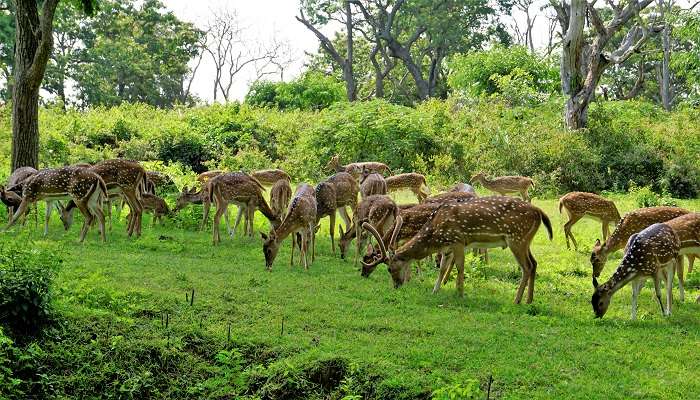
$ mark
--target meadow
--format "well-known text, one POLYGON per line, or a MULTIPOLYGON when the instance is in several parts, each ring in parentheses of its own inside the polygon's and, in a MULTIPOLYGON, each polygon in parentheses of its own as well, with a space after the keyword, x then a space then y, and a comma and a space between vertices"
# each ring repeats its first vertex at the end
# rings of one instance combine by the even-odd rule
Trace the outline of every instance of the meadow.
MULTIPOLYGON (((145 229, 141 239, 126 238, 123 222, 116 222, 106 244, 100 244, 92 231, 84 244, 77 244, 78 224, 65 233, 56 217, 46 238, 32 224, 2 233, 2 241, 23 241, 29 245, 59 253, 63 264, 54 283, 54 320, 41 336, 18 345, 16 384, 28 397, 83 398, 98 396, 105 398, 316 398, 320 399, 405 398, 485 398, 490 385, 490 398, 506 399, 599 398, 681 399, 700 391, 695 372, 700 366, 700 356, 693 351, 700 343, 700 304, 695 303, 700 287, 697 271, 686 278, 686 301, 680 304, 676 290, 672 317, 662 317, 649 282, 640 297, 638 321, 629 321, 630 289, 626 287, 616 295, 604 320, 594 320, 591 307, 590 246, 600 234, 600 225, 586 219, 573 227, 581 251, 567 250, 556 198, 534 200, 551 218, 556 234, 550 243, 542 226, 535 239, 532 251, 539 264, 533 305, 511 304, 520 275, 519 267, 508 250, 493 250, 488 265, 476 258, 469 259, 464 299, 457 296, 453 279, 436 295, 431 294, 437 270, 425 261, 422 273, 398 290, 392 288, 390 276, 382 265, 367 279, 360 277, 358 269, 331 253, 326 217, 317 238, 317 258, 309 270, 289 265, 290 241, 286 240, 270 273, 265 271, 258 230, 268 231, 267 221, 257 214, 256 237, 226 237, 217 248, 211 245, 211 231, 196 232, 197 205, 162 226, 145 229)), ((638 207, 632 195, 615 195, 621 214, 638 207)), ((611 276, 622 255, 618 252, 609 260, 601 278, 611 276)), ((700 210, 700 201, 679 201, 679 206, 700 210)), ((399 194, 401 203, 414 200, 399 194)))

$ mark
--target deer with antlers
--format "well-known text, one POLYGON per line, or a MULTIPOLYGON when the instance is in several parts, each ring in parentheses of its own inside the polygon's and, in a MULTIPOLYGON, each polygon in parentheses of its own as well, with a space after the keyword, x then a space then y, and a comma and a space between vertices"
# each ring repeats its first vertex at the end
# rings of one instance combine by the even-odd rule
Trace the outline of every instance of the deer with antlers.
POLYGON ((397 190, 407 189, 414 193, 417 198, 419 203, 421 203, 430 195, 430 191, 427 185, 425 176, 418 173, 405 173, 391 176, 385 179, 388 192, 399 191, 397 190))
MULTIPOLYGON (((399 287, 408 279, 410 262, 424 258, 436 252, 451 251, 457 266, 458 273, 457 282, 458 293, 463 297, 464 287, 464 248, 482 248, 509 247, 520 266, 522 271, 522 277, 514 300, 515 304, 520 304, 526 285, 528 289, 526 303, 532 303, 537 263, 530 250, 530 245, 541 223, 545 225, 550 239, 552 238, 552 230, 550 220, 542 210, 526 202, 513 198, 496 196, 478 198, 463 202, 450 202, 441 205, 416 235, 393 252, 387 252, 387 247, 379 233, 371 224, 366 223, 362 224, 378 241, 381 254, 367 265, 387 263, 395 288, 399 287)), ((444 257, 435 285, 434 292, 438 290, 448 267, 448 257, 444 257)))
POLYGON ((354 264, 357 265, 360 253, 368 238, 362 227, 363 223, 367 222, 373 226, 383 235, 390 230, 393 230, 397 220, 400 220, 400 209, 390 197, 385 195, 371 195, 361 200, 357 207, 353 216, 352 224, 346 231, 340 230, 340 237, 339 244, 341 259, 345 259, 349 246, 354 238, 356 241, 356 251, 354 264))
POLYGON ((48 233, 48 224, 54 201, 71 199, 85 218, 80 236, 80 242, 83 241, 94 219, 97 218, 102 241, 106 241, 105 226, 105 221, 101 206, 102 200, 107 194, 107 187, 99 175, 85 168, 71 166, 62 168, 41 170, 24 182, 22 201, 8 224, 8 228, 15 224, 19 217, 26 213, 31 205, 35 205, 38 201, 43 200, 47 202, 44 234, 48 233))
POLYGON ((385 180, 383 176, 377 173, 373 172, 369 169, 365 167, 362 171, 360 179, 360 192, 363 198, 373 195, 383 195, 387 194, 387 185, 385 180))
POLYGON ((290 265, 293 265, 294 253, 294 239, 297 234, 301 236, 300 249, 300 262, 303 263, 305 270, 308 270, 309 261, 308 258, 308 250, 310 245, 313 249, 315 227, 317 222, 316 213, 317 208, 314 187, 305 183, 303 183, 297 186, 295 193, 284 220, 281 224, 270 231, 269 236, 261 232, 261 236, 263 240, 263 251, 268 271, 272 271, 272 266, 279 250, 280 244, 285 238, 291 234, 293 239, 291 258, 290 265))
MULTIPOLYGON (((594 288, 598 286, 597 278, 599 277, 607 261, 608 256, 616 251, 624 248, 630 237, 653 224, 665 222, 682 215, 688 214, 690 211, 677 207, 652 207, 639 209, 628 213, 622 218, 613 232, 603 244, 598 238, 594 244, 590 260, 593 271, 593 278, 592 280, 594 288)), ((683 287, 682 277, 682 273, 679 273, 679 284, 683 287)))
POLYGON ((471 184, 478 182, 485 188, 493 192, 503 196, 510 194, 520 194, 523 200, 530 202, 530 199, 528 191, 531 187, 534 188, 535 184, 531 178, 522 176, 504 176, 493 178, 494 179, 488 178, 484 172, 479 172, 472 177, 470 181, 471 184))
POLYGON ((585 217, 601 222, 602 226, 603 241, 607 240, 610 224, 617 225, 621 218, 618 210, 613 201, 608 200, 597 194, 584 192, 571 192, 560 198, 559 205, 559 212, 561 213, 563 208, 567 212, 569 219, 564 225, 564 229, 568 250, 570 247, 570 238, 573 243, 576 250, 578 250, 577 242, 571 231, 572 227, 580 220, 585 217))
POLYGON ((317 205, 317 211, 316 216, 318 221, 325 216, 329 216, 329 232, 331 240, 332 253, 335 254, 335 227, 336 211, 338 211, 345 224, 346 229, 350 228, 351 220, 347 212, 347 206, 352 210, 356 209, 358 202, 357 198, 359 190, 359 186, 357 182, 350 174, 343 172, 339 172, 318 184, 315 190, 317 205))
POLYGON ((326 169, 337 172, 345 172, 350 174, 357 178, 361 175, 362 171, 366 169, 374 173, 391 175, 391 170, 387 165, 380 162, 358 162, 345 165, 341 165, 340 160, 340 156, 336 153, 330 160, 326 166, 326 169))
POLYGON ((673 277, 681 256, 679 255, 681 244, 678 236, 671 227, 663 223, 655 223, 630 237, 624 258, 611 278, 606 282, 595 289, 591 302, 596 318, 602 318, 606 313, 613 295, 628 283, 633 282, 631 320, 636 319, 638 294, 647 278, 651 277, 654 282, 655 294, 663 314, 667 316, 671 314, 673 277), (666 279, 666 307, 662 304, 660 285, 660 278, 666 279))
MULTIPOLYGON (((251 236, 253 235, 253 229, 254 211, 258 208, 274 227, 278 226, 281 222, 278 216, 274 214, 263 196, 263 188, 258 181, 243 173, 225 173, 210 179, 207 183, 208 202, 205 206, 204 213, 204 219, 207 220, 209 209, 208 204, 213 202, 216 206, 216 212, 214 216, 213 229, 213 243, 217 245, 220 241, 219 225, 221 217, 226 211, 229 204, 233 203, 246 210, 247 222, 244 231, 251 236)), ((234 232, 240 220, 241 212, 235 222, 234 232)))

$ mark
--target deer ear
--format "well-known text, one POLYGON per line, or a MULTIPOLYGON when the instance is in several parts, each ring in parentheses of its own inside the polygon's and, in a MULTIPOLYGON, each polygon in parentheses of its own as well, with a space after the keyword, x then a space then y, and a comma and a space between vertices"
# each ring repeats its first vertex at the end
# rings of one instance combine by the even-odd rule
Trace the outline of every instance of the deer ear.
POLYGON ((601 246, 601 242, 600 239, 596 239, 595 246, 601 246))
POLYGON ((367 247, 367 253, 370 254, 374 253, 374 248, 372 244, 370 242, 367 247))

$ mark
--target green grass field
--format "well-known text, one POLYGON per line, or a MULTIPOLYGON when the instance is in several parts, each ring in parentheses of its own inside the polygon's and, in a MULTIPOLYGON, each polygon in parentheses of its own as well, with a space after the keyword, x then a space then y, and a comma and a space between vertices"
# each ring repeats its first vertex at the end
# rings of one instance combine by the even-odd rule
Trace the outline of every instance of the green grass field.
MULTIPOLYGON (((369 279, 362 278, 350 262, 331 255, 326 218, 317 239, 317 258, 307 273, 300 265, 289 266, 290 240, 285 242, 271 273, 265 271, 260 238, 226 237, 221 245, 212 247, 211 233, 177 228, 172 222, 150 229, 150 217, 145 217, 143 237, 131 240, 125 236, 123 222, 116 224, 105 245, 99 243, 93 230, 84 244, 77 244, 79 223, 65 233, 56 218, 46 239, 31 226, 6 232, 3 236, 35 240, 35 245, 52 248, 63 254, 64 264, 56 282, 56 322, 35 345, 33 365, 39 370, 32 391, 60 397, 167 398, 429 398, 434 389, 447 388, 455 393, 475 379, 483 391, 492 375, 491 398, 512 399, 625 399, 632 398, 659 399, 694 398, 700 391, 700 379, 695 378, 700 362, 700 305, 695 303, 700 283, 697 272, 687 277, 686 303, 680 304, 675 290, 673 316, 664 319, 655 301, 650 281, 640 297, 639 320, 629 321, 630 287, 617 293, 604 320, 594 320, 591 307, 590 246, 600 234, 600 224, 585 219, 573 228, 581 251, 567 251, 556 199, 533 201, 551 217, 556 237, 550 243, 542 226, 531 250, 539 264, 533 305, 512 305, 520 271, 509 250, 493 250, 488 266, 473 258, 468 268, 464 298, 457 297, 453 279, 436 295, 431 294, 437 270, 424 263, 423 273, 396 291, 384 266, 380 266, 369 279), (185 299, 194 290, 194 305, 185 299)), ((617 253, 609 260, 600 282, 611 276, 622 254, 617 253)), ((617 203, 622 213, 636 208, 631 197, 619 197, 617 203)), ((267 221, 257 213, 256 231, 268 229, 267 221)), ((679 204, 694 210, 700 209, 700 201, 679 204)))

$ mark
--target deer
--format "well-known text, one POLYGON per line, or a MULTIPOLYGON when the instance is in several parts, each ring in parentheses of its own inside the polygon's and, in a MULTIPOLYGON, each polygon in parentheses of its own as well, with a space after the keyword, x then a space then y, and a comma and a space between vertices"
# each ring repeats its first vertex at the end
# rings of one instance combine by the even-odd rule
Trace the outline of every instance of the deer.
POLYGON ((478 197, 473 194, 468 192, 445 192, 429 197, 425 199, 424 203, 442 203, 450 201, 464 201, 478 197))
POLYGON ((289 181, 285 179, 280 179, 275 182, 270 191, 270 206, 274 214, 278 216, 282 220, 289 205, 293 193, 289 181))
MULTIPOLYGON (((661 206, 662 207, 652 207, 635 210, 624 215, 613 232, 603 244, 598 238, 593 247, 590 259, 592 266, 592 282, 594 287, 598 286, 597 278, 599 277, 607 261, 608 256, 616 251, 624 248, 629 239, 633 234, 637 233, 655 223, 662 223, 690 212, 682 208, 661 206)), ((682 274, 679 274, 679 286, 683 286, 682 278, 682 274)))
POLYGON ((391 192, 405 189, 409 189, 417 198, 419 203, 421 203, 430 195, 430 191, 427 185, 425 176, 418 173, 405 173, 391 176, 386 179, 387 192, 391 192))
POLYGON ((362 198, 373 195, 383 195, 387 194, 387 185, 385 180, 382 175, 376 173, 365 167, 362 171, 362 174, 360 180, 360 191, 362 198))
POLYGON ((387 165, 380 162, 358 162, 345 165, 341 165, 340 160, 340 156, 336 153, 330 160, 326 166, 326 169, 337 172, 345 172, 350 174, 357 179, 361 174, 364 168, 366 168, 371 172, 378 173, 382 175, 386 174, 391 175, 392 173, 390 169, 387 165))
POLYGON ((300 245, 300 262, 302 262, 305 270, 308 270, 309 263, 308 258, 308 250, 310 245, 313 249, 315 227, 317 222, 316 213, 317 208, 314 189, 310 184, 303 183, 297 186, 294 196, 284 219, 280 225, 272 229, 269 234, 260 233, 263 240, 263 251, 267 270, 271 271, 281 243, 285 238, 291 234, 293 239, 290 265, 293 266, 294 254, 294 244, 295 236, 299 234, 301 238, 300 245))
POLYGON ((463 192, 472 194, 474 197, 478 197, 478 196, 473 186, 469 184, 463 183, 458 183, 450 189, 449 192, 463 192))
POLYGON ((102 241, 106 241, 104 214, 101 207, 102 199, 107 196, 107 186, 98 174, 85 168, 69 166, 55 169, 47 169, 39 171, 23 183, 22 201, 7 226, 8 228, 14 225, 20 216, 24 215, 31 205, 35 205, 38 201, 43 200, 47 201, 44 235, 48 233, 48 224, 54 201, 71 199, 75 205, 85 217, 79 240, 82 243, 95 217, 97 219, 102 241))
POLYGON ((664 223, 655 223, 632 235, 629 239, 626 252, 618 268, 609 280, 601 285, 596 287, 591 299, 591 303, 596 318, 602 318, 607 312, 612 296, 628 283, 632 282, 632 296, 631 319, 636 320, 638 294, 647 278, 652 277, 654 284, 655 293, 663 315, 671 316, 673 276, 681 257, 679 254, 681 246, 680 239, 671 227, 664 223), (660 285, 660 278, 666 278, 666 307, 662 304, 660 285))
POLYGON ((603 241, 607 240, 610 224, 617 225, 621 219, 620 214, 614 202, 594 193, 580 192, 570 192, 559 199, 559 212, 562 213, 562 209, 566 210, 569 220, 564 224, 564 229, 567 245, 567 249, 570 249, 570 238, 574 246, 575 250, 578 250, 577 242, 571 230, 576 223, 583 218, 590 218, 600 222, 602 226, 603 241))
MULTIPOLYGON (((8 223, 18 206, 19 208, 22 198, 22 186, 25 181, 38 172, 35 168, 29 167, 19 167, 13 171, 8 180, 6 186, 0 188, 0 200, 7 207, 8 219, 8 223)), ((35 212, 35 218, 37 215, 35 212)))
POLYGON ((522 176, 505 176, 497 177, 492 179, 488 178, 484 172, 480 172, 471 177, 470 183, 473 184, 478 182, 485 188, 493 192, 503 196, 514 193, 519 193, 524 201, 530 202, 528 191, 530 187, 534 188, 535 186, 534 182, 531 178, 522 176))
POLYGON ((348 247, 353 239, 356 239, 356 250, 355 254, 354 265, 358 265, 359 255, 367 239, 367 236, 362 229, 362 223, 368 222, 383 234, 394 228, 398 219, 400 219, 400 210, 391 197, 384 195, 372 195, 362 199, 358 205, 353 216, 352 224, 346 231, 340 230, 340 235, 339 246, 341 259, 345 259, 348 247))
POLYGON ((330 216, 329 226, 329 230, 332 252, 335 256, 335 226, 336 212, 338 210, 347 230, 351 224, 351 220, 347 212, 347 206, 352 210, 356 209, 358 202, 357 198, 359 190, 359 185, 352 175, 344 172, 339 172, 318 184, 315 189, 317 205, 317 221, 326 216, 330 216))
MULTIPOLYGON (((387 247, 377 230, 370 223, 363 223, 363 228, 367 229, 376 239, 379 244, 380 255, 366 265, 386 263, 395 288, 401 287, 409 276, 411 261, 421 259, 437 252, 451 251, 457 266, 458 274, 456 285, 460 298, 464 293, 464 260, 465 248, 482 248, 509 247, 521 268, 522 276, 514 301, 515 305, 521 302, 526 285, 528 289, 526 303, 530 304, 533 300, 537 263, 530 249, 530 245, 541 224, 545 225, 550 241, 553 234, 550 220, 542 210, 525 201, 509 197, 492 196, 478 198, 463 202, 450 202, 442 204, 418 233, 394 251, 387 252, 387 247)), ((443 257, 433 293, 438 291, 448 267, 448 257, 443 257)))
POLYGON ((143 211, 149 213, 153 213, 153 218, 150 226, 155 226, 156 223, 162 223, 162 217, 171 215, 171 212, 167 204, 164 199, 153 194, 149 193, 144 193, 142 196, 143 211))
POLYGON ((250 172, 250 176, 257 180, 264 186, 272 186, 280 180, 286 180, 287 182, 291 182, 291 177, 284 171, 280 169, 266 169, 262 170, 258 170, 250 172))
MULTIPOLYGON (((227 210, 229 203, 233 203, 246 209, 247 221, 244 231, 251 236, 253 235, 253 219, 255 210, 259 209, 263 214, 271 223, 273 227, 277 227, 281 222, 278 216, 274 214, 263 196, 263 189, 259 182, 244 173, 225 173, 210 179, 207 183, 207 188, 204 192, 208 194, 208 201, 205 205, 204 212, 204 220, 208 219, 209 205, 213 202, 216 206, 216 212, 214 216, 213 231, 213 240, 214 246, 220 242, 219 226, 221 217, 227 210)), ((233 229, 235 230, 240 220, 241 213, 240 212, 233 229)))
POLYGON ((680 242, 680 257, 677 271, 679 278, 680 301, 684 302, 684 291, 683 282, 684 284, 683 255, 688 258, 689 264, 688 273, 692 273, 692 267, 694 259, 700 255, 700 213, 688 213, 664 222, 667 225, 672 228, 679 238, 680 242))
MULTIPOLYGON (((136 161, 121 159, 112 159, 103 161, 91 166, 89 164, 83 165, 75 165, 76 168, 83 168, 96 173, 102 178, 108 189, 105 199, 114 198, 114 194, 121 194, 129 207, 131 216, 128 220, 127 234, 130 238, 134 233, 137 237, 141 235, 141 224, 143 209, 141 202, 142 194, 146 192, 147 178, 145 169, 136 161)), ((69 221, 69 226, 72 222, 72 211, 76 204, 71 200, 62 212, 65 218, 69 221)), ((110 215, 111 217, 111 201, 109 201, 110 215)))

